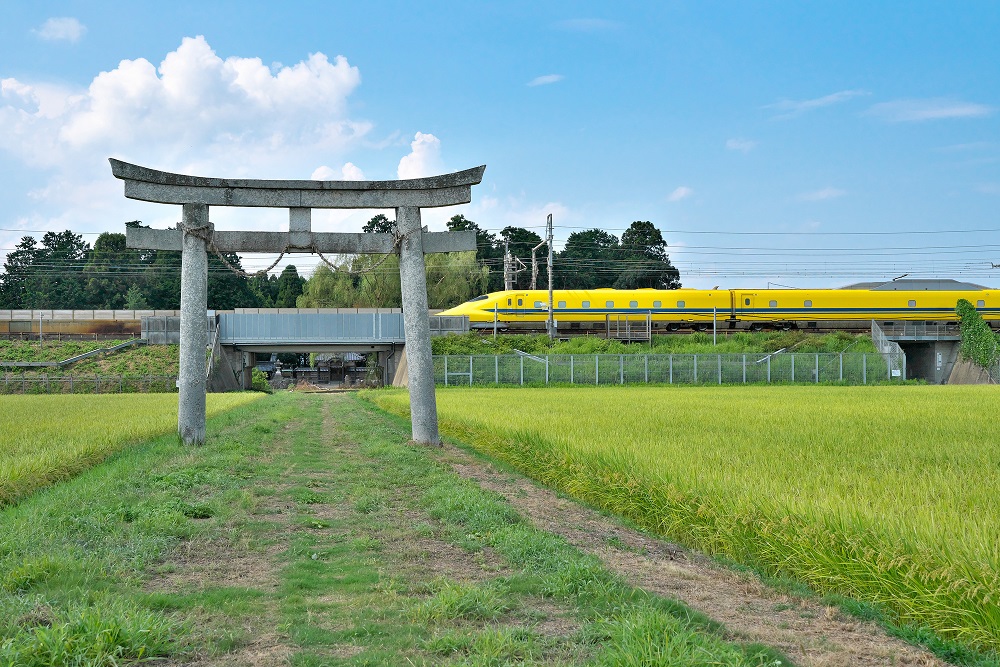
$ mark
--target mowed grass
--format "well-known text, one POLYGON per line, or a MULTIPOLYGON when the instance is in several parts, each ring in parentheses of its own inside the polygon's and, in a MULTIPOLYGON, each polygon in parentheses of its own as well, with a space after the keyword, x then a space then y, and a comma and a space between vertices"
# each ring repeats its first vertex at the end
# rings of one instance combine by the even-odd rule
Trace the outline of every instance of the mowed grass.
MULTIPOLYGON (((130 444, 169 432, 177 423, 177 394, 119 394, 115 395, 72 395, 0 396, 0 506, 14 502, 42 487, 71 477, 130 444)), ((210 416, 257 399, 263 394, 254 393, 209 394, 206 413, 210 416)))
MULTIPOLYGON (((938 635, 992 651, 1000 649, 1000 445, 996 421, 1000 400, 996 387, 710 387, 526 389, 458 389, 438 391, 438 408, 443 430, 509 462, 543 482, 657 532, 772 575, 794 577, 820 591, 875 603, 916 637, 927 627, 938 635)), ((406 393, 387 391, 367 394, 378 405, 403 415, 408 410, 406 393)))

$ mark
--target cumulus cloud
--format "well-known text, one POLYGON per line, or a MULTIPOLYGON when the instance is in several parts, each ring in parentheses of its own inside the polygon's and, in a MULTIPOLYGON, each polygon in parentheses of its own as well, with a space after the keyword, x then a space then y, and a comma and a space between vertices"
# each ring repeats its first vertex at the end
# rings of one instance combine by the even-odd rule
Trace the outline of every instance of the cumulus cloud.
POLYGON ((809 111, 845 102, 854 98, 869 94, 862 90, 844 90, 821 97, 804 100, 793 100, 785 99, 763 107, 780 112, 773 118, 780 119, 793 118, 809 111))
POLYGON ((564 76, 559 74, 550 74, 539 76, 531 80, 527 85, 532 87, 536 86, 553 84, 564 79, 564 76))
POLYGON ((752 150, 758 145, 757 141, 744 139, 734 138, 726 141, 726 148, 729 150, 740 151, 746 153, 752 150))
MULTIPOLYGON (((5 164, 38 171, 32 197, 25 193, 20 201, 7 201, 12 210, 19 204, 36 229, 104 230, 121 220, 141 219, 150 224, 173 224, 179 215, 174 208, 136 202, 122 198, 121 183, 111 178, 107 157, 115 157, 162 170, 206 176, 265 178, 307 178, 306 165, 344 164, 348 153, 365 147, 371 123, 350 117, 346 101, 361 82, 360 72, 343 57, 314 53, 291 65, 267 66, 258 58, 217 55, 203 37, 186 38, 157 64, 142 58, 121 61, 114 69, 96 75, 86 88, 74 88, 14 78, 0 79, 0 149, 5 164), (69 211, 69 224, 61 226, 69 211)), ((250 216, 246 210, 215 209, 213 223, 235 220, 244 228, 272 228, 287 221, 287 212, 262 210, 250 216)), ((332 173, 332 180, 359 178, 361 172, 352 163, 332 173)))
POLYGON ((995 112, 994 108, 983 104, 967 102, 946 98, 933 98, 929 99, 905 99, 875 104, 866 113, 889 122, 917 122, 930 120, 985 117, 991 115, 995 112))
POLYGON ((667 198, 669 202, 677 202, 687 198, 694 194, 694 190, 687 186, 680 186, 673 190, 667 198))
POLYGON ((435 175, 441 172, 442 164, 440 157, 440 140, 432 134, 417 132, 414 139, 411 143, 411 152, 400 160, 397 171, 398 179, 412 179, 435 175))
POLYGON ((799 195, 798 199, 805 201, 820 201, 838 198, 848 194, 844 190, 832 187, 826 187, 819 190, 809 192, 799 195))
POLYGON ((38 28, 32 31, 36 35, 41 39, 48 41, 67 41, 73 43, 78 42, 86 32, 86 27, 75 18, 69 17, 54 17, 47 20, 38 28))
POLYGON ((343 180, 358 181, 366 180, 362 170, 351 162, 346 162, 341 169, 341 175, 343 180))
POLYGON ((321 166, 314 170, 309 179, 313 180, 327 181, 334 180, 357 181, 365 180, 362 170, 350 162, 344 164, 339 172, 330 167, 325 165, 321 166))

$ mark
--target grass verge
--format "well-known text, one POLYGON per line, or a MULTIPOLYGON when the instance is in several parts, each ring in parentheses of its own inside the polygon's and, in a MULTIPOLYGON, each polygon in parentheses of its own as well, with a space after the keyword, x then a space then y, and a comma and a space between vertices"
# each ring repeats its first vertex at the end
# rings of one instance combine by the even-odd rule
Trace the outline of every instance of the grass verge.
POLYGON ((160 657, 209 665, 289 662, 294 665, 609 665, 662 664, 785 665, 785 658, 765 648, 728 643, 723 628, 678 603, 634 589, 558 537, 532 528, 500 497, 459 478, 425 448, 406 445, 408 427, 349 397, 282 393, 209 419, 207 447, 187 449, 169 435, 125 450, 66 483, 50 487, 0 512, 0 665, 112 665, 160 657))

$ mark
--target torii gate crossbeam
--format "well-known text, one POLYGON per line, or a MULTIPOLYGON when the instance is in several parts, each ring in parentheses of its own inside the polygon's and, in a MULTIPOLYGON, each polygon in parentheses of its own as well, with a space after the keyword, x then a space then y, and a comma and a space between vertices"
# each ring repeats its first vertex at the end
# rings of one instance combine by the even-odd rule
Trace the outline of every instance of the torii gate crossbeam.
POLYGON ((174 174, 110 159, 113 175, 124 181, 125 197, 144 201, 182 205, 182 220, 178 229, 157 230, 133 227, 126 230, 126 247, 181 251, 181 332, 178 431, 185 444, 201 444, 205 440, 206 366, 207 248, 222 252, 317 253, 344 254, 399 252, 405 334, 408 360, 412 434, 415 441, 437 445, 439 441, 428 316, 424 253, 476 250, 474 232, 427 233, 422 230, 420 209, 471 202, 471 186, 480 183, 486 166, 428 178, 391 181, 326 181, 223 179, 174 174), (395 208, 398 235, 319 233, 311 231, 311 208, 395 208), (289 209, 289 232, 215 232, 209 220, 209 206, 273 207, 289 209))

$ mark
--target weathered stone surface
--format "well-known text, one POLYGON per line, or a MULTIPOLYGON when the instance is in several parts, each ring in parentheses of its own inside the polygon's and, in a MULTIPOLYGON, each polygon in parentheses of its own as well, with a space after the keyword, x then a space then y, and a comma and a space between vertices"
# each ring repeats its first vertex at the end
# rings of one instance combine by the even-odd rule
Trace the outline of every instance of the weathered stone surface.
MULTIPOLYGON (((325 254, 387 254, 395 252, 395 238, 390 234, 312 232, 311 247, 292 246, 293 234, 303 232, 259 232, 215 231, 212 236, 215 247, 222 252, 247 252, 276 253, 284 249, 290 253, 319 251, 325 254)), ((127 228, 126 233, 127 247, 161 250, 181 251, 182 230, 168 229, 127 228)), ((475 231, 435 232, 422 233, 424 252, 451 252, 476 250, 475 231)))
POLYGON ((111 159, 113 175, 124 181, 124 196, 138 200, 183 205, 183 222, 178 229, 159 230, 130 227, 126 232, 126 247, 182 251, 178 428, 184 443, 201 444, 205 439, 206 333, 203 323, 207 301, 207 252, 210 248, 222 252, 320 252, 326 254, 387 254, 399 251, 406 339, 408 350, 413 438, 420 442, 439 444, 427 304, 424 252, 475 251, 475 232, 423 233, 420 208, 446 206, 471 202, 471 186, 481 182, 486 166, 428 178, 390 181, 324 181, 225 179, 191 176, 159 171, 111 159), (401 240, 392 234, 315 233, 311 229, 311 208, 395 209, 401 240), (209 206, 289 207, 289 230, 285 232, 235 232, 213 231, 209 217, 209 206))
POLYGON ((359 208, 438 207, 471 202, 471 186, 480 183, 486 166, 429 178, 389 181, 329 181, 226 179, 191 176, 159 171, 111 159, 113 175, 125 182, 125 197, 145 201, 174 204, 201 203, 212 205, 253 207, 324 208, 359 208))

